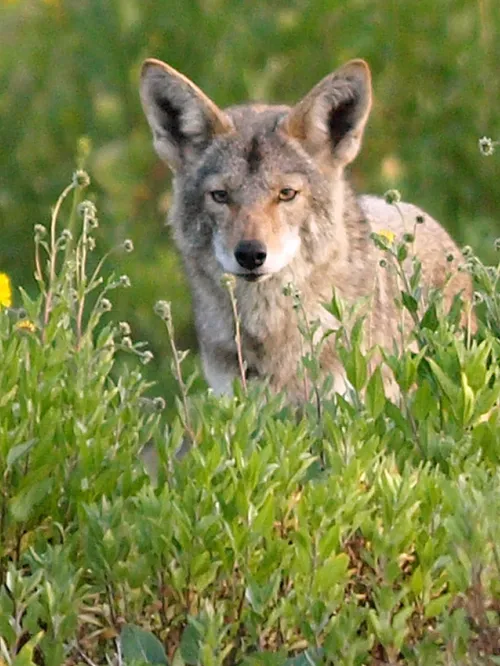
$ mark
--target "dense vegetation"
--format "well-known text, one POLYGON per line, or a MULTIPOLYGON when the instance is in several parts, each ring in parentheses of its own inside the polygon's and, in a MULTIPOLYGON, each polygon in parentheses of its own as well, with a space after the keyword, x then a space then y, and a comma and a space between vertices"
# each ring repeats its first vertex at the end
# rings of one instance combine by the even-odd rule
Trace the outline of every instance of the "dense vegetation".
MULTIPOLYGON (((151 351, 132 340, 129 323, 112 319, 114 294, 129 287, 129 277, 108 275, 105 266, 89 269, 98 221, 94 205, 88 199, 72 207, 66 229, 57 225, 64 201, 89 184, 86 172, 78 171, 57 202, 49 225, 35 228, 35 274, 40 293, 35 299, 22 292, 23 309, 8 307, 11 295, 3 282, 0 337, 0 664, 11 666, 90 664, 262 665, 301 664, 496 664, 500 658, 500 342, 500 266, 486 267, 469 251, 462 268, 474 274, 485 319, 476 340, 459 328, 461 300, 444 316, 439 292, 424 301, 419 285, 419 262, 399 302, 413 316, 419 353, 396 349, 384 358, 402 392, 396 403, 386 400, 380 368, 369 376, 358 314, 334 297, 329 307, 344 324, 334 335, 352 388, 348 396, 330 395, 331 378, 320 384, 313 322, 301 321, 300 294, 290 290, 308 350, 301 371, 314 387, 310 403, 301 415, 264 389, 236 383, 234 399, 190 394, 191 379, 182 372, 185 354, 176 348, 170 303, 159 301, 154 309, 164 322, 173 375, 180 391, 176 417, 164 428, 159 420, 165 399, 146 397, 142 366, 151 360, 151 351), (125 353, 131 362, 112 372, 118 358, 125 353)), ((412 240, 374 237, 387 270, 400 271, 412 240)), ((127 238, 116 250, 130 252, 133 244, 127 238)))
POLYGON ((382 3, 378 0, 313 0, 237 2, 233 0, 106 0, 9 0, 0 6, 0 174, 0 270, 10 275, 15 285, 34 291, 30 249, 33 225, 44 220, 74 167, 77 140, 87 135, 92 143, 88 164, 93 176, 93 196, 106 220, 99 230, 98 254, 131 237, 137 251, 116 261, 114 270, 129 274, 132 285, 114 304, 121 317, 129 320, 138 339, 147 339, 156 353, 146 376, 162 381, 162 393, 169 394, 175 387, 168 381, 168 349, 155 324, 151 306, 159 298, 171 300, 181 346, 195 348, 190 307, 181 269, 164 224, 169 198, 169 173, 157 160, 139 102, 137 88, 139 68, 144 57, 160 57, 191 77, 222 106, 250 99, 264 99, 294 103, 331 70, 352 57, 365 57, 373 69, 375 102, 363 149, 353 166, 353 178, 359 190, 380 194, 396 186, 405 198, 424 207, 451 230, 459 242, 471 245, 483 260, 493 262, 492 245, 498 228, 500 160, 480 156, 476 141, 484 135, 500 138, 498 63, 500 59, 500 4, 495 0, 421 0, 382 3))

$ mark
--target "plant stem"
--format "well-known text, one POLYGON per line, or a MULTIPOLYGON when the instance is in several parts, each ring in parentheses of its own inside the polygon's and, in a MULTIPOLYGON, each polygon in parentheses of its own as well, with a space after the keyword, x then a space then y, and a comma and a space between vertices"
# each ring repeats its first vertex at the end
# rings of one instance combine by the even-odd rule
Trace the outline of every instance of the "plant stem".
POLYGON ((70 192, 77 186, 73 181, 65 188, 59 197, 52 212, 50 231, 50 254, 49 277, 48 291, 45 299, 43 340, 45 343, 45 327, 47 326, 52 306, 53 291, 55 278, 56 269, 57 249, 56 236, 57 220, 62 204, 70 192))
POLYGON ((246 367, 243 357, 242 349, 241 328, 240 319, 237 307, 237 300, 234 291, 234 281, 230 279, 231 275, 224 282, 230 298, 232 309, 235 328, 235 342, 236 346, 239 370, 244 393, 246 396, 247 392, 246 367))

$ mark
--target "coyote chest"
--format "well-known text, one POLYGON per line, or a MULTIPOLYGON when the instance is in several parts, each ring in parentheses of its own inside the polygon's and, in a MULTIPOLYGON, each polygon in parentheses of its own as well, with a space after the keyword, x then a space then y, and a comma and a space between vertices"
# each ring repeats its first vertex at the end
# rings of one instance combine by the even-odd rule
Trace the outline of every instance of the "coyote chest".
MULTIPOLYGON (((174 172, 174 200, 169 217, 179 249, 182 253, 193 293, 196 326, 206 378, 216 392, 230 392, 239 369, 234 338, 234 319, 228 294, 221 284, 223 274, 235 276, 243 349, 249 375, 264 378, 276 390, 285 390, 296 402, 305 399, 296 374, 304 349, 292 298, 282 292, 288 283, 300 293, 300 314, 307 321, 320 321, 319 332, 339 325, 322 306, 331 299, 333 289, 350 302, 363 298, 372 304, 365 321, 369 341, 391 349, 398 325, 394 304, 397 286, 382 269, 369 232, 386 229, 399 236, 414 229, 416 218, 424 214, 413 206, 401 204, 398 211, 376 197, 357 198, 345 180, 344 169, 357 155, 371 106, 371 78, 367 64, 355 59, 323 79, 294 107, 256 105, 236 106, 222 111, 191 81, 161 61, 147 60, 142 69, 141 96, 144 110, 152 130, 155 148, 174 172)), ((421 260, 424 287, 445 286, 445 302, 461 291, 471 296, 470 277, 455 271, 461 254, 444 229, 427 215, 413 247, 421 260), (451 270, 453 278, 445 281, 451 270)), ((333 374, 335 390, 345 387, 344 373, 331 345, 326 344, 319 361, 325 374, 333 374)))

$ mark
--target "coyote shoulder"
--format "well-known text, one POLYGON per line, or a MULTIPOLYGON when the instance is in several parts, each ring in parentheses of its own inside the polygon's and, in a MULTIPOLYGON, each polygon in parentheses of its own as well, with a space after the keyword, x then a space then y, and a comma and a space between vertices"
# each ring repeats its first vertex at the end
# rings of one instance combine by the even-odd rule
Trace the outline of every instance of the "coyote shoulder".
MULTIPOLYGON (((343 171, 358 153, 371 105, 371 76, 366 62, 355 59, 324 78, 295 106, 240 105, 221 110, 193 82, 163 62, 149 58, 142 67, 141 98, 159 156, 166 161, 174 173, 173 202, 169 216, 192 288, 196 326, 206 378, 215 392, 230 392, 239 373, 231 302, 221 279, 225 272, 236 276, 235 288, 241 325, 242 350, 249 375, 264 379, 276 390, 286 390, 292 401, 304 401, 304 389, 296 371, 304 349, 291 298, 283 293, 284 285, 291 282, 299 290, 302 311, 309 320, 319 321, 325 330, 339 325, 322 305, 331 300, 333 289, 349 303, 364 298, 371 304, 366 319, 365 339, 391 350, 395 339, 400 339, 400 316, 394 305, 396 283, 390 272, 380 266, 381 254, 371 239, 372 232, 389 231, 400 237, 405 232, 413 232, 417 217, 424 216, 425 224, 419 224, 413 246, 422 264, 422 278, 425 288, 444 287, 445 307, 460 292, 469 300, 472 288, 468 274, 456 271, 462 255, 443 227, 417 207, 401 203, 397 209, 380 198, 355 195, 343 171)), ((331 342, 322 347, 320 363, 324 372, 332 374, 336 391, 346 390, 345 376, 331 342)))

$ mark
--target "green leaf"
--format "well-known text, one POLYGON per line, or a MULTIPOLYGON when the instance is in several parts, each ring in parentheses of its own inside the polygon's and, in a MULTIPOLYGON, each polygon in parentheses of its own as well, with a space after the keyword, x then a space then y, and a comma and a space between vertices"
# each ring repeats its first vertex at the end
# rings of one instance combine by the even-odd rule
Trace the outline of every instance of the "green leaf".
POLYGON ((475 399, 474 392, 470 386, 468 382, 466 374, 463 371, 461 375, 462 391, 462 398, 461 407, 463 404, 462 413, 462 424, 467 425, 474 414, 475 404, 475 399))
POLYGON ((371 416, 375 419, 381 414, 385 406, 386 400, 381 370, 380 366, 378 366, 370 377, 366 390, 366 407, 371 416))
POLYGON ((125 662, 128 663, 134 660, 141 660, 147 664, 164 665, 168 663, 162 644, 152 633, 148 632, 133 624, 128 624, 123 627, 120 636, 120 643, 125 662))
POLYGON ((46 478, 31 486, 26 487, 13 497, 10 503, 10 510, 13 517, 16 521, 23 522, 29 519, 34 509, 46 496, 51 490, 53 483, 53 478, 46 478))
POLYGON ((356 345, 348 354, 344 362, 347 378, 357 392, 360 392, 364 387, 367 377, 367 364, 366 359, 361 351, 360 346, 356 345))
POLYGON ((19 459, 31 449, 37 441, 37 437, 32 439, 28 441, 17 445, 11 448, 8 452, 6 461, 9 468, 19 459))
POLYGON ((335 524, 329 528, 321 538, 319 544, 319 554, 321 558, 325 559, 331 557, 334 552, 338 549, 340 541, 340 526, 337 524, 335 524))
POLYGON ((320 649, 310 649, 306 650, 295 657, 288 659, 284 662, 286 666, 315 666, 322 663, 323 650, 319 648, 320 649))
POLYGON ((43 630, 30 639, 23 647, 12 663, 12 666, 37 666, 33 660, 33 652, 35 647, 39 644, 42 639, 44 635, 43 630))
POLYGON ((435 397, 433 395, 431 386, 427 380, 423 380, 421 384, 419 385, 414 397, 413 408, 413 414, 417 420, 422 421, 428 418, 436 403, 435 397))
POLYGON ((2 408, 6 406, 11 400, 13 400, 18 390, 18 386, 16 385, 9 391, 0 397, 0 408, 2 408))
POLYGON ((180 645, 180 654, 185 663, 191 666, 197 666, 199 660, 201 636, 197 628, 191 623, 189 623, 183 632, 180 645))
POLYGON ((343 304, 335 290, 333 290, 332 298, 329 304, 324 304, 325 309, 329 312, 341 322, 343 318, 344 313, 344 309, 343 304))
POLYGON ((407 292, 403 291, 401 293, 402 301, 404 306, 411 314, 415 314, 418 310, 418 304, 415 298, 407 292))
POLYGON ((325 562, 317 571, 315 579, 315 586, 318 591, 331 589, 335 585, 340 582, 346 577, 349 561, 348 555, 344 553, 341 553, 326 560, 325 562))
POLYGON ((264 502, 258 514, 252 524, 252 530, 259 535, 267 535, 273 527, 274 521, 276 499, 271 493, 264 502))
POLYGON ((246 656, 241 666, 283 666, 287 663, 287 659, 283 653, 275 652, 260 652, 246 656))
POLYGON ((458 397, 459 389, 455 384, 445 373, 442 369, 433 359, 429 358, 428 362, 431 367, 432 371, 443 391, 446 395, 452 404, 452 405, 456 405, 458 397))
MULTIPOLYGON (((408 250, 406 244, 402 243, 401 243, 397 249, 397 258, 398 262, 402 263, 407 258, 408 254, 408 250)), ((404 300, 404 294, 403 296, 403 302, 404 300)))
POLYGON ((437 315, 436 304, 432 303, 427 309, 422 318, 419 326, 423 329, 424 328, 434 331, 439 327, 439 321, 437 315))
POLYGON ((452 593, 448 593, 440 596, 430 601, 426 606, 424 612, 425 618, 429 619, 441 614, 449 604, 452 597, 452 593))

